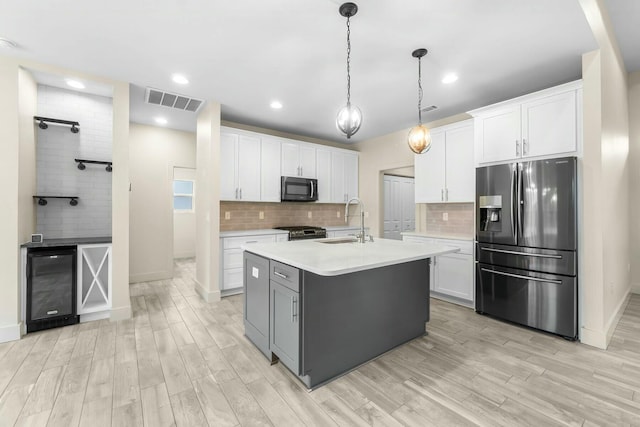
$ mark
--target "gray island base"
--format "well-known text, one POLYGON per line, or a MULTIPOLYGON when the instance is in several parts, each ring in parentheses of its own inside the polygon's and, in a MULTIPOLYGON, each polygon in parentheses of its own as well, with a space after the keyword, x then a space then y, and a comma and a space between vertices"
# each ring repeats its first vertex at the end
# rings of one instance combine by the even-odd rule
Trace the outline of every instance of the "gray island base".
POLYGON ((416 260, 336 275, 321 275, 249 252, 250 248, 244 248, 245 334, 271 361, 279 360, 311 390, 402 344, 425 334, 426 323, 429 319, 429 258, 416 260))

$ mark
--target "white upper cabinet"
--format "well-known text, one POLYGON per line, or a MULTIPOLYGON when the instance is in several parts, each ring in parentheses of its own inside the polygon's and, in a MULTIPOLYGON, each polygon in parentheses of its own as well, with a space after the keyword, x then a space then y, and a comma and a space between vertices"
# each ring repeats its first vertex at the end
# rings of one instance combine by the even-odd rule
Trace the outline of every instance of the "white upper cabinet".
POLYGON ((475 133, 475 164, 482 164, 532 158, 540 158, 579 153, 579 119, 582 110, 580 94, 582 89, 582 81, 576 81, 469 112, 474 117, 475 133))
POLYGON ((263 136, 261 143, 261 201, 276 202, 280 202, 281 192, 281 145, 280 140, 267 136, 263 136))
POLYGON ((474 141, 473 124, 470 120, 432 129, 432 146, 427 153, 415 155, 415 203, 466 202, 473 202, 475 198, 475 171, 473 163, 473 145, 474 141))
POLYGON ((332 180, 331 187, 331 199, 333 203, 342 203, 346 202, 351 198, 358 196, 358 154, 335 150, 331 154, 331 176, 332 180))
POLYGON ((311 145, 294 141, 287 140, 282 143, 282 157, 281 170, 282 176, 288 176, 310 178, 316 178, 316 148, 311 145))
POLYGON ((220 188, 221 192, 220 196, 221 200, 237 200, 237 191, 238 187, 237 178, 237 169, 238 159, 237 144, 239 136, 236 134, 221 132, 220 149, 220 188))
POLYGON ((221 134, 221 200, 229 200, 260 201, 260 187, 261 183, 260 168, 260 155, 261 151, 260 138, 256 137, 239 134, 221 134))
POLYGON ((573 152, 577 151, 577 127, 576 90, 555 95, 522 104, 522 157, 531 157, 573 152))
POLYGON ((331 203, 331 189, 332 185, 331 164, 331 152, 330 150, 318 148, 316 151, 316 171, 318 183, 318 202, 323 203, 331 203))

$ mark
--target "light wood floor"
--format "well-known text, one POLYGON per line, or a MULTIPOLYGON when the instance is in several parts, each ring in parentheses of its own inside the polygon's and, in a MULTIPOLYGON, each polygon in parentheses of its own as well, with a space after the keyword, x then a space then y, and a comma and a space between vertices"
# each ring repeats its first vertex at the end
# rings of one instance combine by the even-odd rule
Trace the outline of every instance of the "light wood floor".
POLYGON ((364 426, 433 425, 538 426, 561 425, 640 425, 640 295, 633 296, 606 352, 506 324, 476 314, 471 310, 435 300, 432 305, 432 320, 427 326, 429 335, 401 347, 335 381, 309 394, 281 364, 272 366, 243 336, 241 295, 206 305, 194 292, 191 282, 193 263, 178 262, 175 280, 131 285, 131 299, 135 318, 119 322, 99 321, 31 334, 16 342, 0 344, 0 425, 57 426, 196 426, 321 425, 364 426))

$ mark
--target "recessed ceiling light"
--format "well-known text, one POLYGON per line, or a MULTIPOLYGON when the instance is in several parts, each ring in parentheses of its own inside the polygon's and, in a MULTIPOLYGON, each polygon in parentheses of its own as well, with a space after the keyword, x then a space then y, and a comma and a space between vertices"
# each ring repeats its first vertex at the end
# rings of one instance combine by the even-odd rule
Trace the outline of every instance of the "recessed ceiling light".
POLYGON ((175 74, 171 77, 174 82, 178 84, 185 85, 189 83, 189 80, 183 75, 179 74, 175 74))
POLYGON ((454 82, 458 80, 458 75, 454 73, 448 73, 443 77, 442 82, 444 84, 449 84, 454 82))
POLYGON ((76 89, 84 89, 85 87, 85 86, 82 82, 75 80, 71 79, 67 79, 65 80, 67 85, 76 89))
POLYGON ((3 38, 0 37, 0 48, 8 48, 6 49, 16 48, 17 46, 17 44, 11 40, 3 38))
POLYGON ((275 100, 270 103, 270 107, 273 109, 281 109, 283 108, 283 104, 280 102, 276 100, 275 100))
POLYGON ((162 125, 166 125, 168 123, 167 119, 160 117, 156 117, 155 120, 156 123, 162 125))

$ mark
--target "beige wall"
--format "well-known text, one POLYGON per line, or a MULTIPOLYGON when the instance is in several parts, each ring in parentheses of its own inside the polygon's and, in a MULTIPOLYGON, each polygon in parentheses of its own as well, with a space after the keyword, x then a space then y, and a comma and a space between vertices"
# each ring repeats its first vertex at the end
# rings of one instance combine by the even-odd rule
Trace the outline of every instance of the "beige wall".
POLYGON ((629 117, 629 140, 630 144, 629 179, 630 184, 629 193, 631 224, 631 280, 633 288, 633 292, 640 293, 640 221, 637 220, 640 218, 640 187, 636 184, 640 183, 640 70, 628 75, 629 117))
POLYGON ((30 235, 34 233, 36 228, 36 218, 35 205, 32 197, 36 192, 36 170, 34 166, 36 162, 36 134, 33 116, 37 114, 37 84, 29 71, 19 68, 19 75, 19 137, 20 141, 19 148, 19 179, 18 183, 19 189, 19 230, 18 234, 21 241, 30 241, 30 235))
POLYGON ((194 134, 165 128, 131 123, 129 140, 131 193, 130 202, 130 282, 166 279, 173 277, 173 219, 172 190, 173 170, 175 166, 195 168, 196 139, 194 134))
POLYGON ((582 231, 581 235, 582 271, 580 271, 582 303, 581 341, 601 348, 606 348, 627 300, 630 289, 630 266, 629 169, 629 126, 627 76, 603 0, 579 0, 600 48, 600 50, 583 55, 584 113, 584 155, 581 163, 583 183, 581 215, 582 231))
MULTIPOLYGON (((359 165, 359 195, 365 205, 365 209, 368 213, 368 217, 365 221, 366 226, 370 227, 372 236, 383 236, 382 174, 386 171, 402 168, 414 167, 414 155, 407 145, 407 136, 410 129, 406 129, 355 144, 355 149, 360 152, 359 165)), ((461 114, 427 124, 430 128, 441 126, 459 121, 465 120, 470 117, 466 114, 461 114)), ((416 218, 420 217, 419 213, 416 218)))
POLYGON ((204 108, 199 112, 197 120, 196 149, 197 158, 196 164, 196 277, 195 290, 208 302, 220 300, 219 280, 220 262, 219 232, 220 228, 220 122, 220 104, 209 100, 204 108))

